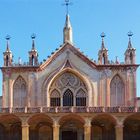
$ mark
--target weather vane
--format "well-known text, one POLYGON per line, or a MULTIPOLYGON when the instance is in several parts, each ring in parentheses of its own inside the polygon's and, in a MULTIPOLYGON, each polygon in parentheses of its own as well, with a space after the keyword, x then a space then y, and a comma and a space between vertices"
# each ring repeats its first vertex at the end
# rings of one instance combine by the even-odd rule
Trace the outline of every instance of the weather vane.
POLYGON ((74 4, 72 3, 68 0, 65 0, 65 3, 61 4, 66 6, 66 13, 68 16, 69 10, 69 5, 70 5, 74 4))

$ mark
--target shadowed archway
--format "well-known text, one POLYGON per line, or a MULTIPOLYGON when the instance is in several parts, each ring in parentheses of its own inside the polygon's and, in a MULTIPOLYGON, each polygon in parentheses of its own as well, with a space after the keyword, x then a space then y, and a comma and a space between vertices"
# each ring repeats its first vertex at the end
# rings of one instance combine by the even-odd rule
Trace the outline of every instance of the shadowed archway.
POLYGON ((65 116, 61 118, 59 124, 60 122, 60 140, 84 140, 84 121, 80 116, 76 115, 69 115, 65 116))
POLYGON ((124 134, 123 137, 124 135, 124 140, 140 140, 140 114, 136 114, 132 115, 126 118, 124 122, 124 134))
POLYGON ((115 140, 115 129, 116 121, 111 115, 105 114, 100 114, 102 115, 98 115, 94 118, 93 119, 91 125, 92 123, 91 132, 91 140, 115 140))
POLYGON ((0 140, 22 140, 22 132, 21 121, 17 116, 13 115, 2 115, 0 118, 0 140))
POLYGON ((52 127, 53 123, 52 119, 48 116, 43 114, 39 114, 32 116, 28 121, 28 122, 30 126, 29 130, 30 132, 30 134, 29 139, 32 140, 52 140, 53 138, 53 129, 52 127))

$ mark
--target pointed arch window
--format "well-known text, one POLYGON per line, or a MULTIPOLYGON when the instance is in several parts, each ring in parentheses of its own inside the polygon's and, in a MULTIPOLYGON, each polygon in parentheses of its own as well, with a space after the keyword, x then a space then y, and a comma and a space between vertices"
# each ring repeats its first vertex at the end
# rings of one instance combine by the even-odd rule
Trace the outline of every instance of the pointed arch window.
POLYGON ((105 64, 105 53, 103 53, 103 56, 102 61, 103 59, 103 64, 105 64))
MULTIPOLYGON (((59 95, 62 95, 60 101, 60 105, 65 106, 85 106, 86 104, 87 99, 88 95, 87 97, 88 92, 87 87, 82 79, 81 79, 76 75, 73 73, 67 71, 67 72, 62 73, 51 85, 49 90, 50 96, 50 105, 53 105, 54 107, 54 103, 52 103, 57 101, 54 101, 53 97, 54 97, 52 93, 55 91, 57 93, 59 91, 59 95), (76 102, 77 99, 77 104, 76 102), (57 89, 57 92, 56 91, 57 89)), ((47 93, 46 94, 47 96, 47 93)))
POLYGON ((63 97, 63 106, 73 106, 73 94, 71 90, 69 89, 68 89, 64 92, 63 97))
POLYGON ((79 89, 76 95, 76 106, 86 106, 86 93, 83 89, 79 89))
POLYGON ((132 65, 133 61, 133 55, 131 51, 130 53, 130 62, 132 65))
POLYGON ((54 89, 51 94, 50 101, 50 105, 53 106, 60 106, 60 94, 58 90, 54 89))
POLYGON ((114 76, 114 77, 111 82, 110 87, 110 91, 111 93, 110 92, 111 100, 111 106, 124 106, 125 104, 125 87, 123 82, 119 75, 118 75, 114 76))
POLYGON ((9 58, 7 54, 6 59, 6 66, 8 66, 9 58))
POLYGON ((13 88, 13 106, 16 107, 22 107, 26 106, 26 102, 27 92, 27 86, 25 81, 20 75, 15 82, 13 88))

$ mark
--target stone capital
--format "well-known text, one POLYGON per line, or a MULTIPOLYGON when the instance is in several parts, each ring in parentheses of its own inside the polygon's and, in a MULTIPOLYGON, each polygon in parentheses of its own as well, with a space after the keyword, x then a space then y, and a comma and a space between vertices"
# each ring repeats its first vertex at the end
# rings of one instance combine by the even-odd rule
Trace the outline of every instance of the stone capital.
POLYGON ((86 117, 85 120, 84 128, 85 127, 90 127, 91 125, 91 118, 86 117))
POLYGON ((118 124, 114 127, 117 128, 123 128, 125 126, 122 124, 118 124))

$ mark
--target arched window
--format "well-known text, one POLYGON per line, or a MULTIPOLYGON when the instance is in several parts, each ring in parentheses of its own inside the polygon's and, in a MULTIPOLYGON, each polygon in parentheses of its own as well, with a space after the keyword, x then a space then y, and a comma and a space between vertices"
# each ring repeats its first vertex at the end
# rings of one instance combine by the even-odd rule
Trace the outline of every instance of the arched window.
POLYGON ((8 66, 9 60, 8 54, 6 57, 6 66, 8 66))
POLYGON ((25 80, 20 76, 19 76, 15 82, 13 88, 13 106, 16 107, 22 107, 26 106, 26 102, 27 92, 27 88, 25 80))
POLYGON ((103 62, 102 64, 105 64, 105 54, 103 52, 103 60, 102 58, 103 62))
POLYGON ((130 62, 132 65, 133 61, 133 55, 131 51, 130 53, 130 62))
POLYGON ((50 102, 51 106, 60 106, 60 93, 55 89, 54 89, 51 94, 50 98, 50 102))
POLYGON ((86 106, 86 94, 84 90, 83 89, 79 89, 76 95, 76 106, 86 106))
MULTIPOLYGON (((62 105, 65 106, 84 106, 86 105, 87 97, 87 88, 84 82, 76 75, 70 72, 67 72, 63 73, 55 79, 51 85, 49 90, 50 94, 50 106, 62 105), (59 97, 60 97, 61 94, 63 99, 62 100, 58 99, 58 96, 56 96, 56 92, 59 97), (76 90, 79 89, 78 91, 76 90), (82 98, 80 97, 83 96, 82 98), (55 99, 53 98, 56 97, 55 99), (77 104, 76 102, 77 99, 77 104), (60 101, 61 103, 58 102, 60 101), (77 98, 76 96, 77 94, 77 98), (57 101, 57 105, 56 103, 57 101)), ((46 94, 47 96, 47 93, 46 94)))
POLYGON ((32 65, 34 65, 34 55, 32 55, 32 61, 31 59, 32 63, 31 61, 32 65))
POLYGON ((111 102, 111 106, 124 106, 125 102, 124 100, 125 98, 124 99, 125 93, 125 89, 124 84, 122 80, 119 75, 118 75, 114 76, 114 77, 111 82, 110 86, 110 90, 111 102))
POLYGON ((68 89, 64 92, 63 97, 63 106, 73 106, 73 94, 71 90, 69 89, 68 89))

